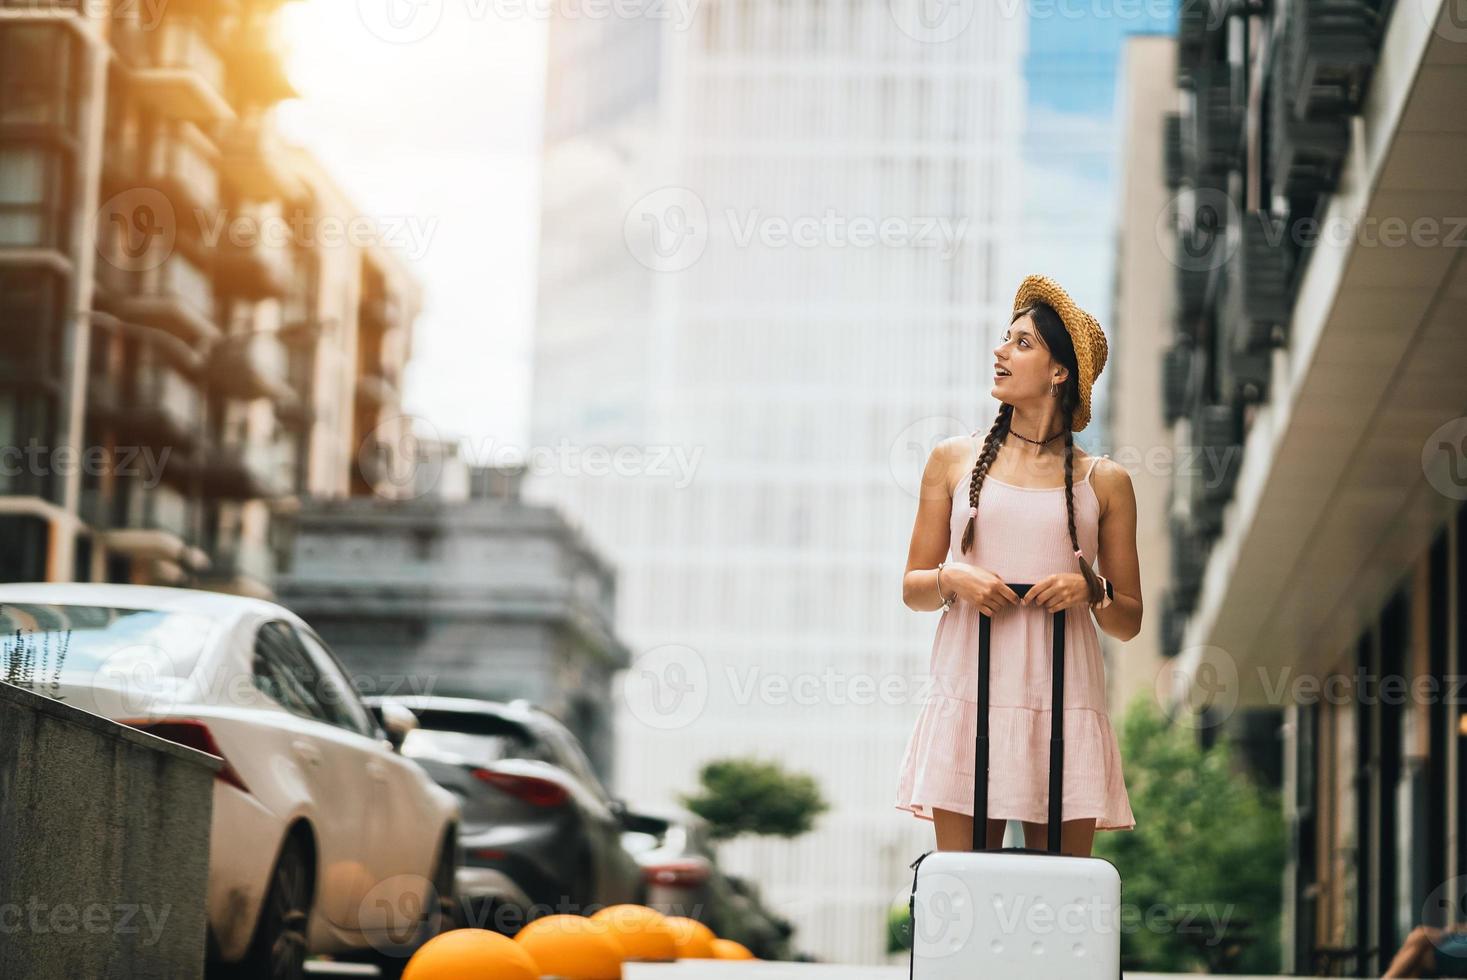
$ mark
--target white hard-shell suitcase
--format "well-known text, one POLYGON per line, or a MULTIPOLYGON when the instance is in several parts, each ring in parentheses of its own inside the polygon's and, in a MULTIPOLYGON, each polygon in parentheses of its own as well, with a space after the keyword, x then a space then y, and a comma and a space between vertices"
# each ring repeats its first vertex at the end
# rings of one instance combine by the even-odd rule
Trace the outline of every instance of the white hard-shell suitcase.
MULTIPOLYGON (((985 849, 988 801, 989 646, 991 619, 980 612, 973 851, 929 851, 916 858, 911 899, 912 942, 909 975, 914 980, 1026 980, 1120 978, 1120 876, 1114 865, 1102 858, 1060 854, 1063 756, 1063 711, 1052 711, 1047 850, 1020 848, 985 849)), ((1065 610, 1053 615, 1052 706, 1063 706, 1065 610)), ((1022 597, 1033 585, 1010 583, 1010 588, 1022 597)))

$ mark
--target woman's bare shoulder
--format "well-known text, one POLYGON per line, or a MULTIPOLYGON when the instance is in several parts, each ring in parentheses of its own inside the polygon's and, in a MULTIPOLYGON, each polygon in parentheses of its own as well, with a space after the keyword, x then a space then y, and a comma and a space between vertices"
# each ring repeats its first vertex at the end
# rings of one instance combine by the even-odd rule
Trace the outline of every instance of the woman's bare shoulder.
POLYGON ((976 457, 974 437, 967 435, 957 435, 944 438, 933 450, 934 458, 940 461, 946 472, 946 487, 950 498, 955 493, 966 472, 975 462, 976 457))
POLYGON ((1087 465, 1092 467, 1090 479, 1101 506, 1101 511, 1103 515, 1113 504, 1135 499, 1129 471, 1107 454, 1101 454, 1098 458, 1087 453, 1087 465), (1088 462, 1092 458, 1094 463, 1088 462))

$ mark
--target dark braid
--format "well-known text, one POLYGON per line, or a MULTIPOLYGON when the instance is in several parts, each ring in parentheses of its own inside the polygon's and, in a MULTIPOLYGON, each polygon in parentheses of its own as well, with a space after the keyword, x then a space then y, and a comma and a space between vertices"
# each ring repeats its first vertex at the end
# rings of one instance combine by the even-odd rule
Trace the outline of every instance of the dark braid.
POLYGON ((990 465, 996 455, 1001 442, 1009 430, 1013 412, 1013 406, 1007 403, 1003 403, 986 437, 973 469, 969 495, 970 516, 961 541, 961 549, 964 554, 971 550, 976 529, 976 520, 971 514, 971 508, 977 508, 981 488, 990 465))
MULTIPOLYGON (((1074 508, 1073 487, 1073 432, 1070 427, 1072 413, 1067 412, 1065 416, 1066 420, 1065 439, 1065 495, 1066 499, 1069 535, 1073 550, 1079 550, 1074 508)), ((1103 598, 1103 586, 1090 563, 1077 555, 1076 559, 1082 575, 1086 580, 1089 592, 1089 602, 1096 602, 1103 598)), ((1097 462, 1092 459, 1091 464, 1092 471, 1097 462)))

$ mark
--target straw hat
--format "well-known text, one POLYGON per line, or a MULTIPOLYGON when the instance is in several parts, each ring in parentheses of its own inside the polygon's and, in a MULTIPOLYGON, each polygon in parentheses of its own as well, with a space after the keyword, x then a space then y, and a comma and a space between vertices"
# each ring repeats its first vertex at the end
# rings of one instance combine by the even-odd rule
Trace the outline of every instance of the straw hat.
POLYGON ((1015 311, 1034 301, 1041 301, 1052 307, 1059 315, 1072 340, 1079 370, 1080 404, 1073 417, 1072 431, 1079 432, 1088 425, 1091 415, 1091 389, 1107 360, 1108 345, 1105 335, 1097 319, 1079 306, 1056 281, 1044 275, 1030 275, 1023 280, 1018 289, 1013 306, 1015 311))

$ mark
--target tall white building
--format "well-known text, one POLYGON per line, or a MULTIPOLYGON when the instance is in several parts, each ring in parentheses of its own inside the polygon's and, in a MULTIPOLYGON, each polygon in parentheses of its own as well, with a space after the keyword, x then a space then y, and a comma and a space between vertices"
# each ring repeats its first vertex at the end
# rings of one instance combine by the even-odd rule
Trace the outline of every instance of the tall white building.
POLYGON ((1027 21, 991 5, 904 6, 901 0, 708 0, 683 24, 669 3, 667 19, 561 18, 552 24, 531 440, 544 454, 525 495, 559 504, 619 567, 617 629, 633 652, 617 722, 618 791, 634 803, 666 800, 694 789, 700 764, 722 756, 758 756, 816 776, 832 808, 798 839, 740 839, 722 849, 723 864, 758 881, 769 904, 797 924, 796 946, 828 961, 877 962, 884 958, 886 909, 911 887, 910 861, 933 844, 932 826, 894 808, 898 763, 920 706, 936 616, 906 609, 900 590, 922 466, 936 440, 990 424, 989 365, 1017 283, 1012 244, 1022 196, 1020 158, 1027 21))

